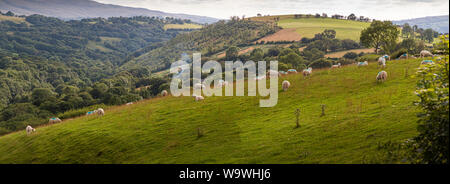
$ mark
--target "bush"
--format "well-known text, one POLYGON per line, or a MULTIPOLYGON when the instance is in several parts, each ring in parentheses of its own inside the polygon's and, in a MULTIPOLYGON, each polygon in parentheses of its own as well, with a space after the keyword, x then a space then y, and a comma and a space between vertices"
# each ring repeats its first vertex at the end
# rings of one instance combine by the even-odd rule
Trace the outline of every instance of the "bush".
POLYGON ((419 69, 418 73, 419 81, 418 81, 416 93, 420 99, 415 104, 421 108, 423 112, 419 114, 418 128, 419 134, 414 140, 414 150, 412 156, 413 163, 438 164, 448 164, 449 158, 449 63, 448 58, 449 48, 448 36, 447 40, 443 36, 440 50, 445 50, 446 54, 447 55, 443 61, 437 61, 436 64, 423 66, 419 69))
POLYGON ((356 59, 358 56, 358 54, 354 52, 347 52, 343 57, 347 59, 356 59))
POLYGON ((377 61, 380 56, 381 55, 371 54, 367 54, 369 55, 365 55, 358 58, 360 59, 357 60, 362 61, 377 61))
POLYGON ((404 48, 402 48, 394 52, 391 56, 392 59, 394 59, 398 58, 402 55, 409 52, 408 51, 408 50, 404 48))
POLYGON ((328 68, 332 66, 332 63, 329 61, 323 58, 322 58, 320 59, 319 59, 311 63, 309 66, 310 67, 315 68, 313 69, 320 68, 328 68))
POLYGON ((354 64, 356 61, 352 59, 341 58, 336 62, 335 63, 335 64, 340 63, 342 64, 340 65, 345 65, 354 64))

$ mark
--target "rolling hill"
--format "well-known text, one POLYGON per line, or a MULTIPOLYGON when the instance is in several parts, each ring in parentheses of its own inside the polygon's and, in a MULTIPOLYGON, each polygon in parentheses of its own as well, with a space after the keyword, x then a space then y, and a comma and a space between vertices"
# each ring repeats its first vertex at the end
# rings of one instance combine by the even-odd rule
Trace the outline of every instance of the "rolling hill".
POLYGON ((248 19, 255 21, 270 22, 274 22, 274 19, 280 19, 276 21, 278 26, 282 27, 286 33, 284 35, 277 35, 277 40, 271 39, 269 41, 297 41, 300 39, 297 37, 292 35, 292 33, 296 33, 301 37, 313 38, 315 34, 323 32, 326 29, 332 29, 336 31, 336 38, 341 39, 351 39, 357 41, 359 41, 360 34, 363 29, 369 27, 371 23, 358 21, 346 20, 335 19, 329 18, 316 18, 312 17, 308 18, 295 18, 294 15, 282 15, 278 16, 274 16, 252 17, 248 19), (285 31, 290 30, 292 31, 285 31))
POLYGON ((398 25, 402 25, 406 23, 410 24, 411 26, 416 25, 420 28, 426 29, 430 28, 441 33, 449 33, 449 15, 444 15, 442 16, 433 16, 420 18, 412 19, 405 20, 393 21, 393 23, 398 25))
POLYGON ((202 16, 182 14, 174 14, 140 8, 135 8, 99 3, 92 0, 77 0, 73 1, 61 0, 0 0, 0 11, 3 12, 11 11, 16 14, 23 15, 28 15, 37 14, 65 19, 71 19, 94 18, 100 17, 104 18, 115 17, 131 17, 135 16, 164 17, 170 17, 184 19, 189 19, 198 23, 213 23, 218 21, 218 19, 202 16))
MULTIPOLYGON (((305 79, 300 74, 281 77, 279 81, 288 80, 293 84, 287 92, 280 91, 278 105, 272 108, 259 108, 259 97, 207 97, 204 101, 196 102, 190 97, 165 97, 142 101, 130 106, 119 106, 107 108, 105 117, 80 117, 49 126, 39 127, 35 133, 28 136, 22 131, 0 137, 0 163, 162 163, 166 164, 179 163, 356 163, 384 163, 384 150, 378 149, 386 142, 402 142, 416 135, 417 108, 411 103, 418 98, 414 94, 416 79, 406 76, 406 72, 411 76, 419 65, 420 60, 401 60, 389 62, 386 70, 389 76, 385 83, 376 83, 375 76, 380 70, 375 62, 366 67, 359 68, 353 65, 334 70, 316 70, 310 78, 305 79), (298 107, 301 111, 300 120, 301 128, 295 128, 295 112, 298 107), (326 104, 326 115, 321 117, 321 104, 326 104), (196 135, 199 129, 203 136, 196 135)), ((387 161, 393 163, 401 161, 387 161)))
POLYGON ((167 42, 161 47, 150 50, 130 60, 122 65, 122 69, 126 69, 138 67, 149 67, 151 71, 161 71, 169 68, 171 63, 177 61, 181 56, 184 53, 192 54, 194 52, 201 52, 203 56, 209 56, 223 51, 231 46, 237 46, 250 44, 255 41, 265 36, 276 32, 279 29, 271 24, 261 22, 249 21, 221 21, 214 24, 208 25, 199 30, 194 31, 187 33, 178 35, 174 38, 167 42))

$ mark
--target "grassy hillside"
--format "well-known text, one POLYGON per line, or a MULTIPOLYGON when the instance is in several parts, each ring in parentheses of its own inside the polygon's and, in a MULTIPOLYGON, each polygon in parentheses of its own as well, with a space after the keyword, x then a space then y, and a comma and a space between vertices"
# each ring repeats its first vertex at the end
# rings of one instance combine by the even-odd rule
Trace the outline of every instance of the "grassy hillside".
POLYGON ((304 37, 313 38, 315 34, 323 32, 326 29, 332 29, 336 31, 336 38, 341 39, 351 39, 357 41, 359 41, 360 34, 363 29, 369 27, 371 23, 355 21, 347 20, 342 20, 327 18, 301 18, 299 19, 286 19, 278 21, 278 25, 284 28, 296 28, 296 32, 304 37))
POLYGON ((220 21, 220 22, 203 27, 202 29, 178 35, 173 39, 167 42, 162 46, 149 51, 129 61, 122 65, 122 69, 149 67, 152 72, 156 72, 168 69, 172 63, 180 59, 183 53, 191 54, 195 52, 201 52, 204 58, 223 51, 231 46, 238 46, 251 43, 269 34, 276 32, 277 28, 270 24, 260 22, 248 21, 220 21))
POLYGON ((164 27, 165 30, 176 29, 190 29, 188 30, 201 29, 203 26, 202 25, 189 23, 185 23, 183 24, 166 24, 164 27))
POLYGON ((108 108, 104 117, 83 117, 65 121, 59 124, 37 128, 37 132, 29 136, 23 131, 14 133, 0 137, 0 163, 349 163, 380 162, 382 151, 377 149, 379 145, 389 141, 403 141, 416 135, 416 119, 417 108, 411 103, 418 98, 414 94, 416 79, 410 77, 419 65, 420 60, 402 60, 389 62, 386 70, 389 76, 387 82, 380 84, 376 82, 375 77, 380 70, 375 62, 366 67, 359 68, 354 65, 331 71, 327 69, 314 71, 311 78, 304 79, 301 74, 281 77, 279 81, 288 80, 293 84, 287 92, 280 91, 278 105, 272 108, 259 108, 259 97, 207 97, 203 102, 196 102, 190 97, 166 97, 143 101, 130 106, 121 106, 108 108), (301 109, 301 128, 295 128, 295 117, 294 112, 297 107, 301 109), (326 115, 321 117, 320 104, 326 104, 326 115), (204 135, 198 139, 197 134, 198 127, 204 135), (404 77, 407 70, 409 77, 404 77))
MULTIPOLYGON (((337 33, 336 37, 339 39, 351 39, 357 41, 359 41, 360 34, 363 29, 369 27, 371 23, 365 22, 354 21, 348 20, 343 20, 328 18, 317 18, 311 17, 295 18, 294 15, 277 15, 273 16, 252 17, 248 19, 255 21, 270 22, 277 22, 278 26, 279 26, 285 29, 296 29, 296 32, 302 37, 313 38, 315 34, 323 32, 326 29, 334 29, 337 33)), ((286 37, 292 37, 291 35, 286 37)), ((278 37, 283 37, 282 35, 278 37)))

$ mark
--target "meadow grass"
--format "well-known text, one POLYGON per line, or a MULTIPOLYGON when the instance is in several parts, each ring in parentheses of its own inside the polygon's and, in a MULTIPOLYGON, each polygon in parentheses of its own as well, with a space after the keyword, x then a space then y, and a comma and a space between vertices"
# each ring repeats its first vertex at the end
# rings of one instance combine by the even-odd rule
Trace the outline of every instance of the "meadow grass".
POLYGON ((375 77, 380 70, 375 62, 366 67, 348 66, 334 70, 325 69, 313 71, 313 75, 305 79, 301 74, 282 76, 280 80, 278 105, 272 108, 259 108, 260 97, 206 97, 205 101, 195 102, 192 97, 163 97, 142 101, 129 106, 118 106, 107 108, 105 117, 81 117, 65 121, 59 124, 37 128, 35 133, 28 136, 22 131, 0 137, 0 163, 189 163, 201 164, 206 163, 286 163, 365 163, 369 160, 376 160, 383 151, 378 149, 378 145, 389 141, 400 142, 417 135, 416 126, 418 108, 413 105, 413 101, 418 99, 414 94, 416 79, 411 77, 419 65, 420 60, 401 60, 387 62, 388 80, 384 83, 377 83, 375 77), (301 111, 300 120, 301 128, 295 128, 295 111, 298 107, 301 111), (281 90, 282 80, 289 80, 292 86, 286 93, 281 90), (326 116, 321 116, 321 103, 326 105, 326 116), (200 138, 197 134, 198 128, 204 133, 200 138))
POLYGON ((0 22, 3 21, 11 21, 17 23, 29 23, 24 19, 26 18, 20 17, 10 16, 0 15, 0 22))
POLYGON ((282 19, 277 24, 283 28, 296 28, 297 33, 299 33, 302 37, 313 38, 315 34, 323 32, 326 29, 332 29, 336 31, 336 38, 341 39, 351 39, 357 41, 359 41, 361 31, 366 28, 370 26, 370 23, 356 21, 346 20, 342 20, 327 18, 302 18, 296 19, 290 18, 292 19, 282 19))
POLYGON ((168 24, 164 25, 164 29, 166 30, 173 29, 200 29, 204 26, 197 24, 193 24, 186 23, 182 24, 168 24))

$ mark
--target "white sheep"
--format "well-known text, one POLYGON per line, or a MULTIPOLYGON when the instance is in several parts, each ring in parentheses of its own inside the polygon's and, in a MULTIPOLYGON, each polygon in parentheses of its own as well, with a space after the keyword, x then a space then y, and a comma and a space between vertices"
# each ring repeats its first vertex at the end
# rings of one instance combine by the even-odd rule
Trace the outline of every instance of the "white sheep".
POLYGON ((421 62, 422 65, 431 64, 435 63, 431 60, 425 60, 421 62))
POLYGON ((205 85, 200 83, 197 83, 194 85, 194 89, 199 89, 206 88, 206 86, 205 85))
POLYGON ((378 60, 378 64, 381 65, 382 68, 385 68, 386 66, 386 59, 384 57, 380 57, 378 60))
POLYGON ((368 61, 363 61, 365 62, 359 62, 358 61, 357 66, 367 66, 368 65, 368 61))
POLYGON ((204 100, 204 97, 202 96, 193 95, 193 96, 195 100, 196 101, 200 101, 204 100))
POLYGON ((228 82, 223 80, 219 80, 218 85, 216 85, 220 88, 225 86, 228 85, 228 82))
POLYGON ((403 54, 397 59, 408 59, 409 55, 406 53, 404 54, 403 54))
POLYGON ((424 50, 423 49, 420 53, 420 57, 422 58, 427 57, 433 57, 433 55, 430 51, 424 50))
POLYGON ((379 81, 384 82, 386 79, 387 81, 387 76, 388 76, 386 71, 382 71, 378 73, 376 78, 378 82, 379 81))
POLYGON ((26 127, 26 129, 27 135, 32 133, 33 132, 37 131, 29 125, 26 127))
POLYGON ((85 114, 88 116, 92 115, 97 114, 97 110, 93 110, 95 111, 90 111, 85 114))
POLYGON ((133 102, 130 102, 125 104, 128 105, 126 106, 133 105, 133 102))
POLYGON ((100 108, 96 110, 97 114, 97 115, 101 116, 105 115, 105 113, 103 109, 101 108, 100 108))
POLYGON ((312 74, 312 69, 310 66, 308 69, 304 69, 303 72, 302 71, 304 77, 308 76, 312 74))
POLYGON ((288 81, 283 81, 282 86, 283 90, 286 91, 287 91, 290 86, 290 82, 288 81))
POLYGON ((296 74, 297 72, 297 70, 295 69, 290 69, 286 72, 289 74, 296 74))
POLYGON ((168 95, 168 91, 167 90, 163 90, 161 93, 161 97, 162 95, 163 97, 168 95))
POLYGON ((49 124, 59 123, 62 122, 61 119, 57 118, 50 118, 49 120, 49 124))
POLYGON ((277 71, 273 70, 269 70, 266 75, 267 77, 268 78, 277 76, 281 76, 281 74, 277 71))
POLYGON ((340 68, 341 67, 341 63, 336 64, 338 65, 332 65, 331 69, 340 68))
POLYGON ((258 81, 262 80, 266 78, 266 76, 258 76, 260 77, 256 77, 255 80, 258 81))

